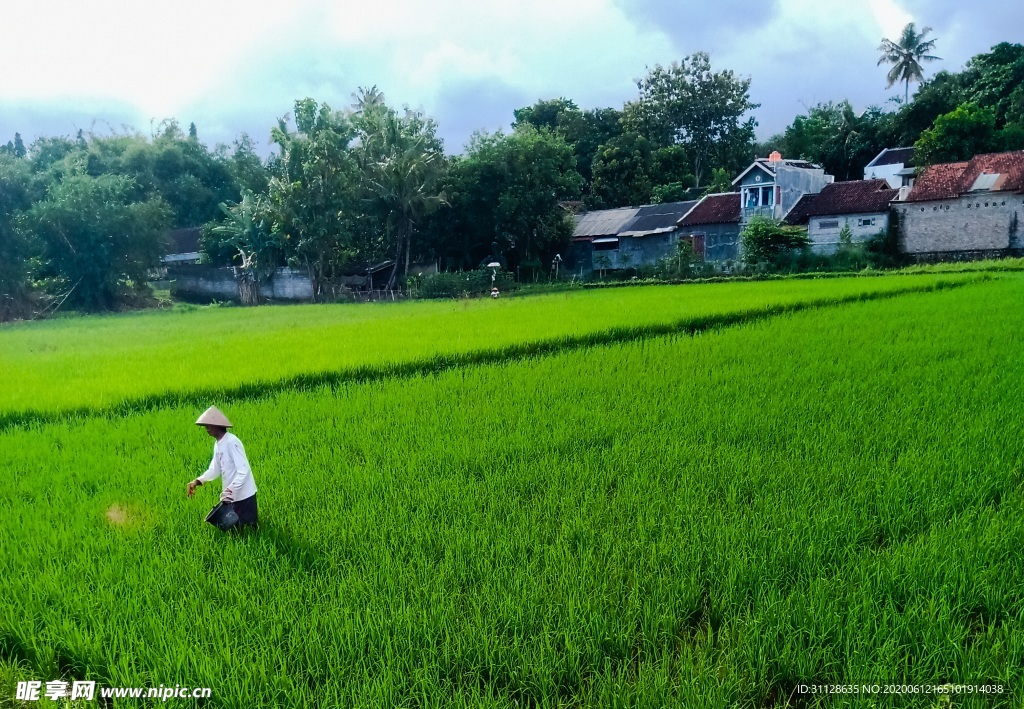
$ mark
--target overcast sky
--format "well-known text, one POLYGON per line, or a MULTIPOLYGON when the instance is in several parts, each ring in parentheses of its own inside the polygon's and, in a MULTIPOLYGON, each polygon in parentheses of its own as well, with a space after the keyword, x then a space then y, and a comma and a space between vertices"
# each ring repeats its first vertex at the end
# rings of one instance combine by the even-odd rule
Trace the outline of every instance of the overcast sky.
POLYGON ((582 107, 619 106, 636 96, 635 80, 656 63, 668 64, 698 50, 710 51, 713 67, 751 78, 760 138, 781 131, 797 113, 820 101, 850 99, 858 110, 884 102, 897 91, 885 89, 885 68, 876 66, 880 38, 895 38, 908 20, 933 27, 940 61, 926 66, 929 72, 960 69, 967 59, 1001 41, 1024 42, 1024 2, 1017 0, 729 0, 692 2, 685 0, 377 0, 348 3, 313 0, 268 3, 263 0, 182 0, 169 4, 140 3, 135 0, 24 0, 5 6, 0 41, 0 143, 20 131, 27 142, 37 135, 73 134, 78 128, 106 132, 127 125, 149 133, 154 122, 173 115, 185 126, 194 121, 205 143, 228 142, 243 130, 266 147, 270 128, 299 98, 310 96, 338 108, 349 105, 356 87, 378 85, 392 105, 419 107, 437 119, 448 152, 460 152, 473 130, 508 128, 513 110, 542 98, 568 97, 582 107))

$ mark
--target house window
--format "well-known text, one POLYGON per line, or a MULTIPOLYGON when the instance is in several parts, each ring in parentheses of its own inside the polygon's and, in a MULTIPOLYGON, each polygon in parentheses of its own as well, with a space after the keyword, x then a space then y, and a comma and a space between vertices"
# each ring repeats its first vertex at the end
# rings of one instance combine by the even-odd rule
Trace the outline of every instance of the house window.
POLYGON ((619 238, 606 238, 604 239, 595 239, 593 242, 593 247, 594 251, 604 251, 617 250, 619 247, 619 238))
POLYGON ((858 221, 858 226, 863 227, 869 227, 875 225, 875 218, 859 218, 858 221))
POLYGON ((833 229, 838 228, 839 224, 838 220, 819 221, 819 228, 824 229, 833 229))

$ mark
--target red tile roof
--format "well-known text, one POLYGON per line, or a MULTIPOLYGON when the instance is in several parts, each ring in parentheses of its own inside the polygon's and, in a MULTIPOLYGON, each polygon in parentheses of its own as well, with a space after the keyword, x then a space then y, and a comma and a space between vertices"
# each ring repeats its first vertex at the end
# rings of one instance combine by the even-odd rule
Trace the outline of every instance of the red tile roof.
POLYGON ((796 225, 806 225, 808 222, 808 211, 812 203, 818 195, 816 194, 804 194, 791 209, 784 219, 787 224, 796 225))
POLYGON ((913 188, 907 197, 905 201, 923 201, 954 198, 960 195, 959 184, 965 170, 968 166, 967 162, 930 165, 917 177, 913 188))
POLYGON ((794 207, 785 220, 793 225, 807 223, 809 217, 851 214, 863 214, 887 212, 891 201, 898 195, 899 190, 890 188, 886 180, 876 179, 832 183, 825 186, 820 193, 813 195, 805 195, 794 207))
POLYGON ((1004 176, 993 187, 992 191, 1004 191, 1017 192, 1024 191, 1024 151, 977 155, 968 162, 930 165, 917 177, 915 184, 906 201, 925 201, 955 198, 969 192, 979 176, 983 174, 999 174, 1004 176))
POLYGON ((738 223, 740 219, 740 194, 735 192, 709 195, 704 198, 677 223, 684 227, 705 224, 730 223, 738 223))

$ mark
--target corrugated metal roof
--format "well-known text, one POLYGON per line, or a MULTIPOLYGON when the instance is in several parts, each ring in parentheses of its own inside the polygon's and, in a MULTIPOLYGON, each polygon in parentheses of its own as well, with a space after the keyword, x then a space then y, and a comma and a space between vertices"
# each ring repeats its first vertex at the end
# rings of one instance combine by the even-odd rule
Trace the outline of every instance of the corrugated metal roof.
POLYGON ((637 215, 639 208, 632 207, 626 208, 593 211, 582 215, 577 222, 573 235, 573 239, 601 236, 613 236, 618 234, 624 225, 637 215))
POLYGON ((678 221, 697 204, 697 200, 678 202, 644 206, 639 209, 637 215, 624 225, 618 235, 635 237, 670 232, 676 230, 678 221))

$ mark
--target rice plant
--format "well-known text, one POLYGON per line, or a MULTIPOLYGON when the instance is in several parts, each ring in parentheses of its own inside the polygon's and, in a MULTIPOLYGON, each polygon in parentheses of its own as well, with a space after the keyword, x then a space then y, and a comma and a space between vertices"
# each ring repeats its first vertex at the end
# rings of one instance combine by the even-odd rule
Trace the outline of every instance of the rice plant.
POLYGON ((17 422, 25 412, 89 411, 98 407, 129 407, 167 393, 211 395, 241 390, 247 396, 290 378, 287 388, 332 374, 386 372, 390 368, 454 357, 471 360, 489 352, 500 360, 506 350, 542 343, 559 344, 616 331, 643 332, 652 326, 677 328, 800 305, 926 288, 979 276, 904 276, 623 288, 501 300, 289 306, 258 308, 212 308, 188 312, 163 312, 70 319, 0 326, 0 369, 5 383, 0 390, 0 419, 17 422))
POLYGON ((696 334, 674 334, 569 348, 549 354, 388 378, 266 393, 234 401, 229 413, 246 445, 260 486, 261 531, 241 537, 223 536, 201 520, 214 498, 187 500, 182 489, 208 462, 210 440, 193 427, 196 407, 184 406, 8 427, 0 436, 0 659, 38 678, 95 678, 114 686, 187 684, 213 687, 212 706, 596 707, 939 706, 942 697, 898 694, 815 696, 794 693, 803 685, 996 685, 1002 693, 953 695, 952 707, 1021 706, 1024 675, 1024 502, 1018 429, 1024 371, 1019 334, 1024 328, 1022 279, 1008 275, 967 286, 780 314, 696 334))

